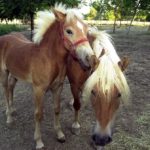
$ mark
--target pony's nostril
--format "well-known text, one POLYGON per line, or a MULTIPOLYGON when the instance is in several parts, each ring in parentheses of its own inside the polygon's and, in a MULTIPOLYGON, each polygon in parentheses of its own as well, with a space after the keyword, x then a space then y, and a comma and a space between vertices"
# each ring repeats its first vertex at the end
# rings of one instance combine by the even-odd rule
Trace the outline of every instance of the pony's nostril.
POLYGON ((89 61, 89 57, 88 54, 85 58, 88 63, 89 61))
POLYGON ((92 139, 95 143, 96 139, 96 135, 92 135, 92 139))
POLYGON ((105 140, 106 144, 110 143, 112 140, 113 139, 109 136, 105 138, 105 140))
POLYGON ((94 141, 95 145, 102 146, 104 146, 112 141, 112 138, 110 136, 106 136, 102 137, 99 135, 95 135, 97 134, 93 135, 92 136, 92 140, 94 141))
POLYGON ((105 139, 103 138, 101 138, 101 136, 95 134, 95 135, 92 136, 93 142, 94 140, 95 145, 102 146, 106 145, 105 144, 105 139))

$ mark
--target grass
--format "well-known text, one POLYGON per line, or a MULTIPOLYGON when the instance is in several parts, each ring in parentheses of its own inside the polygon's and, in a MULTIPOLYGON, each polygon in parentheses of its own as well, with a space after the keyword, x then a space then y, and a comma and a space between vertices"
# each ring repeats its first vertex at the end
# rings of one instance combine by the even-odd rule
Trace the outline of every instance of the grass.
POLYGON ((150 112, 144 112, 142 115, 137 118, 136 122, 141 125, 144 126, 149 124, 150 120, 150 112))
POLYGON ((0 24, 0 35, 8 34, 9 33, 15 31, 21 31, 26 29, 27 27, 22 25, 14 24, 0 24))
MULTIPOLYGON (((131 32, 135 34, 135 33, 138 34, 148 34, 149 36, 150 32, 149 30, 148 32, 148 26, 143 26, 133 25, 135 26, 131 26, 130 32, 131 34, 131 32)), ((121 27, 116 26, 116 33, 120 32, 119 33, 121 32, 125 34, 126 34, 128 30, 128 26, 124 25, 121 25, 121 27)), ((108 33, 112 33, 113 29, 113 25, 102 25, 97 27, 99 28, 97 29, 102 30, 106 30, 110 32, 108 33)))

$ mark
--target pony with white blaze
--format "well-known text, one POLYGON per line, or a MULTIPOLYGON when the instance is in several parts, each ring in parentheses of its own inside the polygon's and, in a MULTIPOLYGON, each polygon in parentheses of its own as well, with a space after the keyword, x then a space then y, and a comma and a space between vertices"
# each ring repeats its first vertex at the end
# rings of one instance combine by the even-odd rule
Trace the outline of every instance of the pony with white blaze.
POLYGON ((126 68, 128 64, 128 60, 129 59, 125 58, 121 60, 118 55, 112 43, 111 37, 107 33, 99 31, 96 29, 90 28, 88 35, 89 40, 94 52, 99 60, 99 64, 98 64, 96 69, 91 75, 89 71, 83 71, 78 62, 74 61, 71 56, 68 60, 67 75, 70 82, 72 92, 74 99, 73 105, 75 110, 75 117, 73 125, 75 125, 73 130, 75 133, 80 129, 79 118, 79 111, 81 106, 80 101, 80 97, 86 102, 91 100, 92 106, 95 113, 96 123, 93 133, 92 138, 95 145, 103 147, 104 146, 112 141, 112 129, 113 121, 115 117, 115 114, 119 107, 121 101, 126 104, 128 101, 130 93, 129 87, 125 76, 123 72, 126 68), (75 73, 78 72, 78 74, 75 73))
MULTIPOLYGON (((52 8, 52 11, 50 10, 41 11, 37 12, 35 22, 35 27, 33 41, 36 43, 40 43, 40 42, 42 39, 44 34, 49 27, 55 20, 56 18, 53 12, 53 9, 55 9, 63 13, 63 14, 67 14, 66 18, 66 22, 67 20, 68 22, 75 17, 76 17, 81 20, 83 19, 83 15, 76 9, 74 9, 66 8, 66 6, 60 3, 61 4, 56 4, 54 8, 52 8)), ((77 21, 77 25, 78 27, 78 22, 80 21, 77 21)), ((84 28, 84 26, 81 27, 84 28)))
POLYGON ((112 41, 111 36, 104 31, 99 31, 94 28, 92 28, 89 30, 89 34, 97 38, 92 42, 92 48, 100 62, 97 68, 87 80, 84 85, 83 93, 82 95, 84 100, 86 101, 90 99, 90 94, 92 89, 95 84, 100 87, 100 88, 103 92, 108 94, 105 95, 110 96, 111 93, 109 93, 107 92, 112 92, 110 89, 115 85, 118 89, 121 94, 122 92, 122 98, 123 102, 127 102, 129 98, 129 87, 127 83, 126 79, 118 64, 121 60, 118 55, 112 43, 112 41), (104 50, 104 55, 100 56, 103 50, 104 50))
POLYGON ((67 65, 66 61, 69 54, 76 59, 77 62, 83 67, 87 69, 94 70, 95 66, 98 62, 98 60, 94 54, 94 53, 87 38, 88 31, 88 27, 83 21, 81 17, 76 13, 70 9, 66 9, 65 5, 57 5, 50 11, 43 11, 38 13, 37 19, 36 23, 35 34, 33 38, 34 42, 29 41, 26 37, 19 33, 5 35, 0 37, 0 76, 6 97, 6 103, 7 111, 6 109, 7 123, 10 124, 13 120, 12 114, 13 100, 13 91, 16 83, 18 79, 20 79, 31 83, 33 88, 35 108, 34 114, 35 120, 35 128, 34 137, 36 144, 36 148, 40 149, 44 147, 44 144, 42 140, 41 127, 41 122, 43 118, 43 107, 44 95, 47 90, 51 90, 53 96, 54 102, 54 113, 55 111, 54 120, 54 128, 55 128, 58 141, 65 142, 65 136, 61 128, 61 125, 59 120, 60 112, 60 96, 63 86, 63 82, 65 78, 66 74, 66 69, 67 65))
MULTIPOLYGON (((68 14, 65 16, 66 22, 73 22, 76 27, 78 27, 78 31, 77 31, 70 26, 64 23, 61 24, 60 27, 62 29, 61 33, 62 39, 64 42, 65 45, 66 43, 70 45, 69 46, 67 45, 67 46, 71 51, 72 56, 78 60, 82 66, 83 67, 87 69, 92 68, 95 63, 97 63, 97 59, 96 58, 93 54, 93 52, 90 46, 87 38, 85 32, 87 32, 88 26, 82 21, 83 19, 83 15, 77 10, 79 9, 74 9, 66 8, 65 5, 60 4, 56 4, 54 9, 59 11, 63 13, 64 14, 68 14), (74 23, 72 20, 75 18, 77 18, 76 22, 74 19, 74 23), (63 29, 66 28, 66 29, 64 33, 63 29), (93 55, 92 58, 89 56, 93 55), (77 36, 78 38, 80 40, 77 40, 77 36), (76 49, 76 51, 73 50, 76 49)), ((38 44, 39 43, 41 42, 45 33, 45 32, 49 27, 56 19, 55 15, 57 15, 50 11, 46 10, 47 11, 39 11, 37 14, 37 19, 34 21, 36 22, 35 27, 33 41, 38 44)))

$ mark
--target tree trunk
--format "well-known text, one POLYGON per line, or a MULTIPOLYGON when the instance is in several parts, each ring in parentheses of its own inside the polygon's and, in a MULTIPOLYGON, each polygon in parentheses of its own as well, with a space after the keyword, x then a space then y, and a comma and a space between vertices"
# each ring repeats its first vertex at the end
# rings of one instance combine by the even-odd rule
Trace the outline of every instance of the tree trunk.
POLYGON ((31 34, 31 40, 32 40, 34 28, 34 13, 32 11, 30 14, 30 22, 31 34))
POLYGON ((131 18, 130 24, 128 28, 127 35, 129 34, 131 28, 132 22, 133 22, 138 9, 140 2, 140 0, 139 0, 135 8, 132 19, 131 18))
POLYGON ((8 24, 8 20, 6 18, 5 20, 6 24, 8 24))
POLYGON ((121 28, 122 23, 122 19, 120 17, 119 23, 119 27, 117 28, 121 28))
POLYGON ((150 31, 150 26, 149 24, 148 31, 150 31))
POLYGON ((113 28, 113 32, 114 34, 116 30, 116 26, 117 14, 117 4, 114 9, 114 14, 115 18, 113 28))
POLYGON ((122 12, 124 8, 123 7, 124 3, 123 5, 123 0, 120 0, 120 5, 119 3, 120 9, 120 13, 121 17, 120 15, 120 21, 119 28, 121 28, 122 22, 122 17, 123 19, 122 14, 122 12))

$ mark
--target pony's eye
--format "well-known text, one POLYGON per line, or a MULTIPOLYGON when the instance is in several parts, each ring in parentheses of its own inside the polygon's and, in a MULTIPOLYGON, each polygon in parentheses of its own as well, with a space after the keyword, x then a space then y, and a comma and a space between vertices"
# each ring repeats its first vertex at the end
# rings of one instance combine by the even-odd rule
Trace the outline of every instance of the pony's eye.
POLYGON ((118 97, 121 97, 121 95, 122 94, 118 93, 118 97))
POLYGON ((74 33, 69 29, 66 30, 67 34, 72 35, 74 33))
POLYGON ((91 92, 92 95, 96 97, 96 93, 93 89, 91 92))

